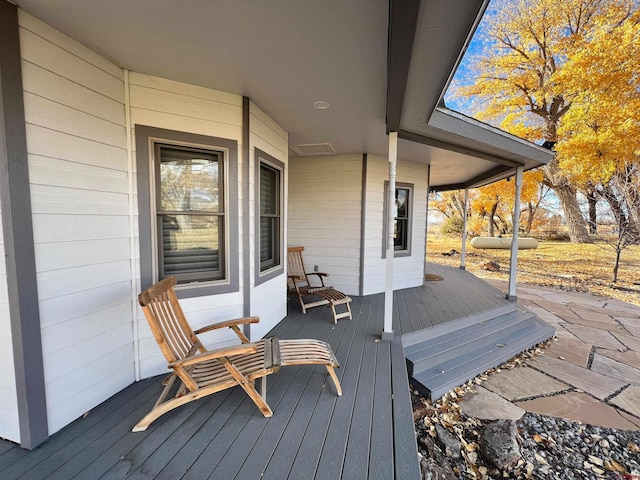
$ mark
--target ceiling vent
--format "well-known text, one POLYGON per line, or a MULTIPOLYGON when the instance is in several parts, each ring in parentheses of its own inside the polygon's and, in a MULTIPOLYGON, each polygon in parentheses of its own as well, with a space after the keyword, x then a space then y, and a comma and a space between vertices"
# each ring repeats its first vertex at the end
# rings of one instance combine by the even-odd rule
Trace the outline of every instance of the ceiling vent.
POLYGON ((299 156, 306 156, 329 155, 333 155, 336 153, 333 147, 328 143, 319 143, 317 144, 308 144, 290 145, 289 148, 299 156))

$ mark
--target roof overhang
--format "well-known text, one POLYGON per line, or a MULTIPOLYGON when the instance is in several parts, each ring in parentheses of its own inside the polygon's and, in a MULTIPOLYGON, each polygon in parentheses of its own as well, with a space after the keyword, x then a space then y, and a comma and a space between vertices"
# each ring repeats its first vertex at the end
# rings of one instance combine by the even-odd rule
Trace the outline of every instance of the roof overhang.
POLYGON ((471 119, 437 107, 487 2, 479 0, 326 0, 318 3, 295 0, 208 2, 197 0, 13 0, 20 8, 126 69, 248 97, 289 133, 289 145, 329 144, 337 154, 367 154, 388 156, 387 129, 400 131, 398 159, 431 164, 430 187, 440 189, 455 185, 471 185, 495 177, 496 169, 509 173, 517 164, 529 168, 549 160, 552 155, 471 119), (329 110, 317 110, 311 105, 319 99, 332 103, 329 110))
POLYGON ((444 107, 443 100, 444 94, 481 19, 489 0, 424 0, 400 1, 392 0, 390 22, 390 56, 394 57, 389 63, 387 110, 387 131, 397 131, 402 139, 456 152, 467 157, 467 168, 461 167, 464 171, 447 179, 435 175, 430 186, 435 190, 475 187, 512 175, 515 167, 522 167, 526 170, 548 163, 554 156, 549 150, 444 107))

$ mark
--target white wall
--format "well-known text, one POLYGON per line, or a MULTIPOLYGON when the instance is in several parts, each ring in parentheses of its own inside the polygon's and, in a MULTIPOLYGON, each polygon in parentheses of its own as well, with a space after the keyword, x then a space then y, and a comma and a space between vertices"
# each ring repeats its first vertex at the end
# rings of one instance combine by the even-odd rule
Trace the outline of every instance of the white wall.
POLYGON ((4 238, 2 231, 2 220, 0 215, 0 337, 0 437, 19 443, 20 439, 18 408, 12 338, 8 299, 4 238))
MULTIPOLYGON (((132 127, 137 124, 160 128, 224 138, 238 141, 238 188, 240 193, 242 188, 242 171, 244 159, 242 157, 242 97, 205 88, 132 72, 129 76, 130 88, 130 106, 132 127)), ((194 329, 213 323, 243 316, 243 296, 242 288, 238 292, 206 297, 187 298, 180 301, 186 316, 194 329)), ((138 309, 137 325, 139 333, 140 366, 142 379, 166 371, 166 361, 163 357, 140 309, 138 309)), ((207 334, 203 339, 209 347, 227 344, 237 338, 230 330, 207 334)), ((239 224, 242 225, 242 200, 233 209, 238 212, 239 224)), ((240 266, 240 277, 242 280, 242 266, 240 266)), ((135 164, 135 150, 132 156, 135 164)), ((136 279, 139 285, 139 272, 136 279)), ((242 245, 241 237, 237 242, 242 245)), ((135 139, 135 130, 131 135, 135 139)))
MULTIPOLYGON (((253 283, 253 261, 255 248, 254 209, 251 207, 250 232, 251 237, 250 266, 243 265, 243 177, 244 165, 242 137, 242 97, 209 89, 136 73, 130 73, 130 100, 132 125, 138 124, 235 140, 238 144, 238 202, 233 211, 238 216, 239 238, 230 240, 238 243, 240 260, 240 287, 238 292, 206 297, 192 298, 181 300, 181 304, 192 326, 196 328, 213 323, 243 316, 244 294, 244 268, 250 268, 253 283)), ((251 339, 259 339, 286 316, 286 276, 282 275, 257 287, 251 294, 251 313, 261 317, 260 325, 251 327, 251 339), (273 301, 280 296, 281 301, 273 301)), ((286 132, 254 105, 250 105, 250 201, 253 201, 254 167, 253 150, 255 146, 286 163, 288 143, 286 132)), ((146 377, 166 371, 166 362, 162 356, 143 316, 139 313, 138 322, 141 376, 146 377)), ((206 334, 203 339, 210 349, 238 341, 236 335, 229 330, 206 334)))
MULTIPOLYGON (((127 112, 130 116, 130 139, 135 139, 135 124, 232 139, 238 141, 238 203, 232 211, 238 214, 240 231, 237 240, 240 250, 240 291, 221 295, 185 299, 181 303, 194 328, 243 315, 243 268, 253 269, 255 227, 251 221, 250 265, 243 265, 243 189, 242 104, 241 96, 126 71, 19 9, 19 15, 27 141, 48 420, 50 435, 136 380, 136 349, 142 379, 168 370, 134 297, 140 289, 139 243, 137 209, 135 141, 127 141, 127 112)), ((17 407, 4 261, 0 271, 0 436, 19 441, 17 407)), ((252 272, 251 312, 262 317, 261 325, 250 332, 253 339, 263 335, 286 315, 286 283, 284 274, 255 287, 252 272)), ((250 161, 256 146, 287 164, 288 134, 256 106, 251 104, 250 161)), ((206 334, 203 339, 210 348, 238 341, 231 330, 206 334)))
POLYGON ((304 259, 307 270, 313 270, 313 265, 319 265, 319 271, 331 274, 326 283, 347 294, 359 295, 361 221, 362 155, 337 155, 339 156, 291 157, 289 164, 289 223, 288 246, 305 246, 304 259))
POLYGON ((133 381, 133 348, 132 343, 129 208, 123 72, 120 68, 20 10, 19 15, 28 155, 43 354, 49 432, 53 433, 133 381))
MULTIPOLYGON (((389 164, 386 158, 369 155, 368 160, 366 196, 365 249, 364 276, 364 295, 383 292, 385 288, 385 260, 382 256, 383 245, 384 183, 389 179, 389 164)), ((428 165, 403 161, 398 159, 396 182, 410 183, 414 185, 413 194, 411 256, 396 257, 394 263, 394 289, 407 288, 423 284, 425 249, 426 208, 428 165)))
MULTIPOLYGON (((286 249, 287 228, 287 213, 286 209, 288 190, 288 134, 275 122, 271 119, 258 107, 250 102, 250 134, 249 138, 250 150, 250 207, 251 217, 250 221, 251 269, 251 280, 252 284, 250 314, 261 317, 259 324, 252 324, 250 330, 250 339, 255 340, 263 337, 287 315, 286 295, 286 272, 259 285, 255 286, 255 270, 260 267, 255 265, 256 238, 255 225, 256 220, 255 185, 255 172, 256 166, 255 151, 256 147, 285 164, 284 180, 284 209, 281 220, 284 225, 283 243, 286 249)), ((286 250, 282 254, 282 261, 286 263, 286 250)))

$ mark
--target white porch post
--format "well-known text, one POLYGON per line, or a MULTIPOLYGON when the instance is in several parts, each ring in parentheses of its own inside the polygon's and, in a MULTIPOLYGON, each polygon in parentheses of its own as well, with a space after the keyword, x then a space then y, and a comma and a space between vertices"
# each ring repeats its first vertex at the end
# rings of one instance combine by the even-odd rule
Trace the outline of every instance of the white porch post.
POLYGON ((397 146, 398 136, 397 132, 389 132, 389 152, 388 156, 389 164, 389 185, 387 203, 388 203, 387 214, 387 237, 386 260, 385 295, 384 324, 382 335, 383 340, 393 340, 393 330, 392 326, 393 308, 393 276, 394 254, 394 217, 395 209, 393 208, 395 203, 397 152, 397 146))
POLYGON ((423 279, 427 273, 427 251, 428 245, 429 223, 429 207, 430 177, 430 173, 431 167, 429 164, 427 167, 427 183, 426 194, 425 225, 425 249, 424 253, 423 272, 423 279))
POLYGON ((465 263, 466 251, 467 227, 468 218, 469 198, 469 192, 467 187, 464 193, 464 213, 463 224, 462 237, 461 256, 460 269, 466 269, 465 263))
POLYGON ((507 298, 510 300, 516 300, 516 284, 517 268, 518 246, 518 237, 520 208, 520 202, 522 186, 523 167, 517 167, 515 179, 516 187, 513 217, 513 234, 511 246, 510 266, 509 287, 507 298))

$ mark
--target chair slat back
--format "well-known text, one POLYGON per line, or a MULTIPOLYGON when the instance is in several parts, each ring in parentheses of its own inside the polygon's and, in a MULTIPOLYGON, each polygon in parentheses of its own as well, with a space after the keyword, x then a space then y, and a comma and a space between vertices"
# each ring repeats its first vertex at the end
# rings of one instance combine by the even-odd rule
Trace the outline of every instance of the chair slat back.
POLYGON ((288 247, 288 253, 287 257, 288 261, 288 270, 287 275, 295 275, 301 278, 297 283, 301 283, 306 282, 306 286, 310 285, 307 277, 302 254, 305 247, 299 246, 297 247, 288 247))
POLYGON ((176 277, 168 277, 146 290, 137 297, 154 336, 161 350, 168 362, 172 362, 186 357, 195 347, 203 348, 187 321, 173 289, 176 284, 176 277))

